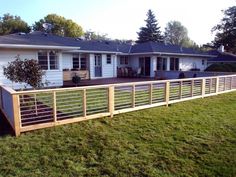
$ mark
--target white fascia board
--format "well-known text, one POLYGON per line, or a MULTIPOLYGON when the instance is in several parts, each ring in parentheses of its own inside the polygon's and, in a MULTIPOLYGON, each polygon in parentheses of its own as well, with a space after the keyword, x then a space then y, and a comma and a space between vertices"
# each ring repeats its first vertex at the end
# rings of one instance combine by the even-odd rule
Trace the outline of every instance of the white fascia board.
POLYGON ((68 53, 97 53, 112 54, 120 54, 120 52, 105 51, 97 51, 83 50, 66 50, 61 52, 68 53))
POLYGON ((81 48, 79 47, 63 46, 58 46, 42 45, 33 45, 17 44, 0 44, 0 48, 7 48, 22 49, 54 49, 69 50, 78 50, 81 48))
POLYGON ((144 53, 132 53, 127 55, 157 55, 161 56, 163 55, 178 56, 187 56, 202 57, 218 57, 215 55, 211 55, 197 54, 186 54, 182 53, 184 54, 176 53, 168 53, 154 52, 148 52, 144 53))

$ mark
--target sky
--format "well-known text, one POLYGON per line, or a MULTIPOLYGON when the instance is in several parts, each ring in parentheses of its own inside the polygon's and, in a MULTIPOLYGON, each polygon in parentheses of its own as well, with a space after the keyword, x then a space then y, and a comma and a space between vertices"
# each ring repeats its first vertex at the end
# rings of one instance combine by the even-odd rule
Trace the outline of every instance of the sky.
POLYGON ((222 10, 224 10, 231 6, 236 6, 236 0, 0 0, 0 16, 6 13, 9 13, 13 15, 18 15, 30 25, 49 14, 54 13, 63 16, 68 19, 71 19, 83 27, 84 31, 91 30, 102 34, 106 34, 113 39, 130 39, 137 40, 137 33, 140 27, 145 25, 146 13, 150 8, 155 14, 162 31, 164 31, 167 23, 174 20, 180 21, 188 30, 189 37, 198 44, 202 45, 213 40, 214 36, 211 31, 212 27, 219 23, 223 16, 222 10))

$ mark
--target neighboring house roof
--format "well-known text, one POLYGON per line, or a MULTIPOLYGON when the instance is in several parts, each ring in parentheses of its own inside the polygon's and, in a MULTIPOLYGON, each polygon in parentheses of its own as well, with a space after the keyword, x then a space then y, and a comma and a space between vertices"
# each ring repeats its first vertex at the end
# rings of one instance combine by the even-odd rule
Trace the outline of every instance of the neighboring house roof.
POLYGON ((216 50, 213 50, 209 52, 209 53, 217 55, 217 57, 209 59, 208 62, 215 62, 213 63, 217 62, 221 63, 226 62, 236 62, 236 55, 230 53, 224 52, 220 52, 216 50))
POLYGON ((98 40, 91 41, 81 40, 77 38, 63 37, 37 31, 30 33, 26 34, 22 33, 18 33, 2 36, 0 36, 0 47, 4 47, 27 48, 52 48, 77 50, 81 51, 98 52, 109 52, 114 53, 135 55, 136 54, 152 54, 156 53, 157 54, 182 55, 193 56, 212 57, 212 55, 208 53, 201 52, 190 48, 184 48, 177 45, 173 45, 156 42, 149 42, 138 44, 132 45, 128 43, 125 43, 113 41, 96 41, 98 40))
POLYGON ((180 45, 175 45, 167 44, 159 42, 145 42, 147 43, 142 43, 132 46, 131 52, 132 54, 149 53, 169 54, 182 55, 189 55, 206 56, 212 56, 205 52, 199 51, 191 48, 187 48, 179 46, 180 45))

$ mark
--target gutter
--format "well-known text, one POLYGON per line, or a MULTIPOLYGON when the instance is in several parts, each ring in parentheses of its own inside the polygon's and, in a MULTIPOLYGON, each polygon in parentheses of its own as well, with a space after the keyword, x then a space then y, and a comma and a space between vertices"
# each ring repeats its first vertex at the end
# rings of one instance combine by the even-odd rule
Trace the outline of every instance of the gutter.
POLYGON ((143 53, 132 53, 127 55, 160 55, 158 56, 167 55, 182 56, 189 56, 204 57, 217 57, 217 55, 211 55, 197 54, 188 54, 182 53, 184 54, 176 53, 169 53, 155 52, 147 52, 143 53))

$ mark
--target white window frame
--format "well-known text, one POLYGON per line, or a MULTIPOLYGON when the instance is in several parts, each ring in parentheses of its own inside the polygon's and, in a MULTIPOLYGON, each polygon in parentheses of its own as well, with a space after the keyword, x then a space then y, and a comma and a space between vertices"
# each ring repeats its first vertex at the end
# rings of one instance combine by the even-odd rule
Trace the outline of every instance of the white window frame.
POLYGON ((38 56, 39 52, 46 52, 47 54, 47 69, 43 69, 43 70, 50 71, 59 71, 60 66, 59 65, 59 58, 58 51, 54 50, 39 50, 37 53, 37 59, 39 63, 39 54, 38 56), (56 53, 57 67, 56 69, 50 69, 50 52, 53 51, 56 53))
POLYGON ((120 65, 129 65, 129 61, 128 56, 120 56, 120 65))
POLYGON ((107 54, 106 57, 106 64, 112 64, 112 58, 111 54, 107 54), (111 62, 108 62, 108 58, 110 61, 111 62))

